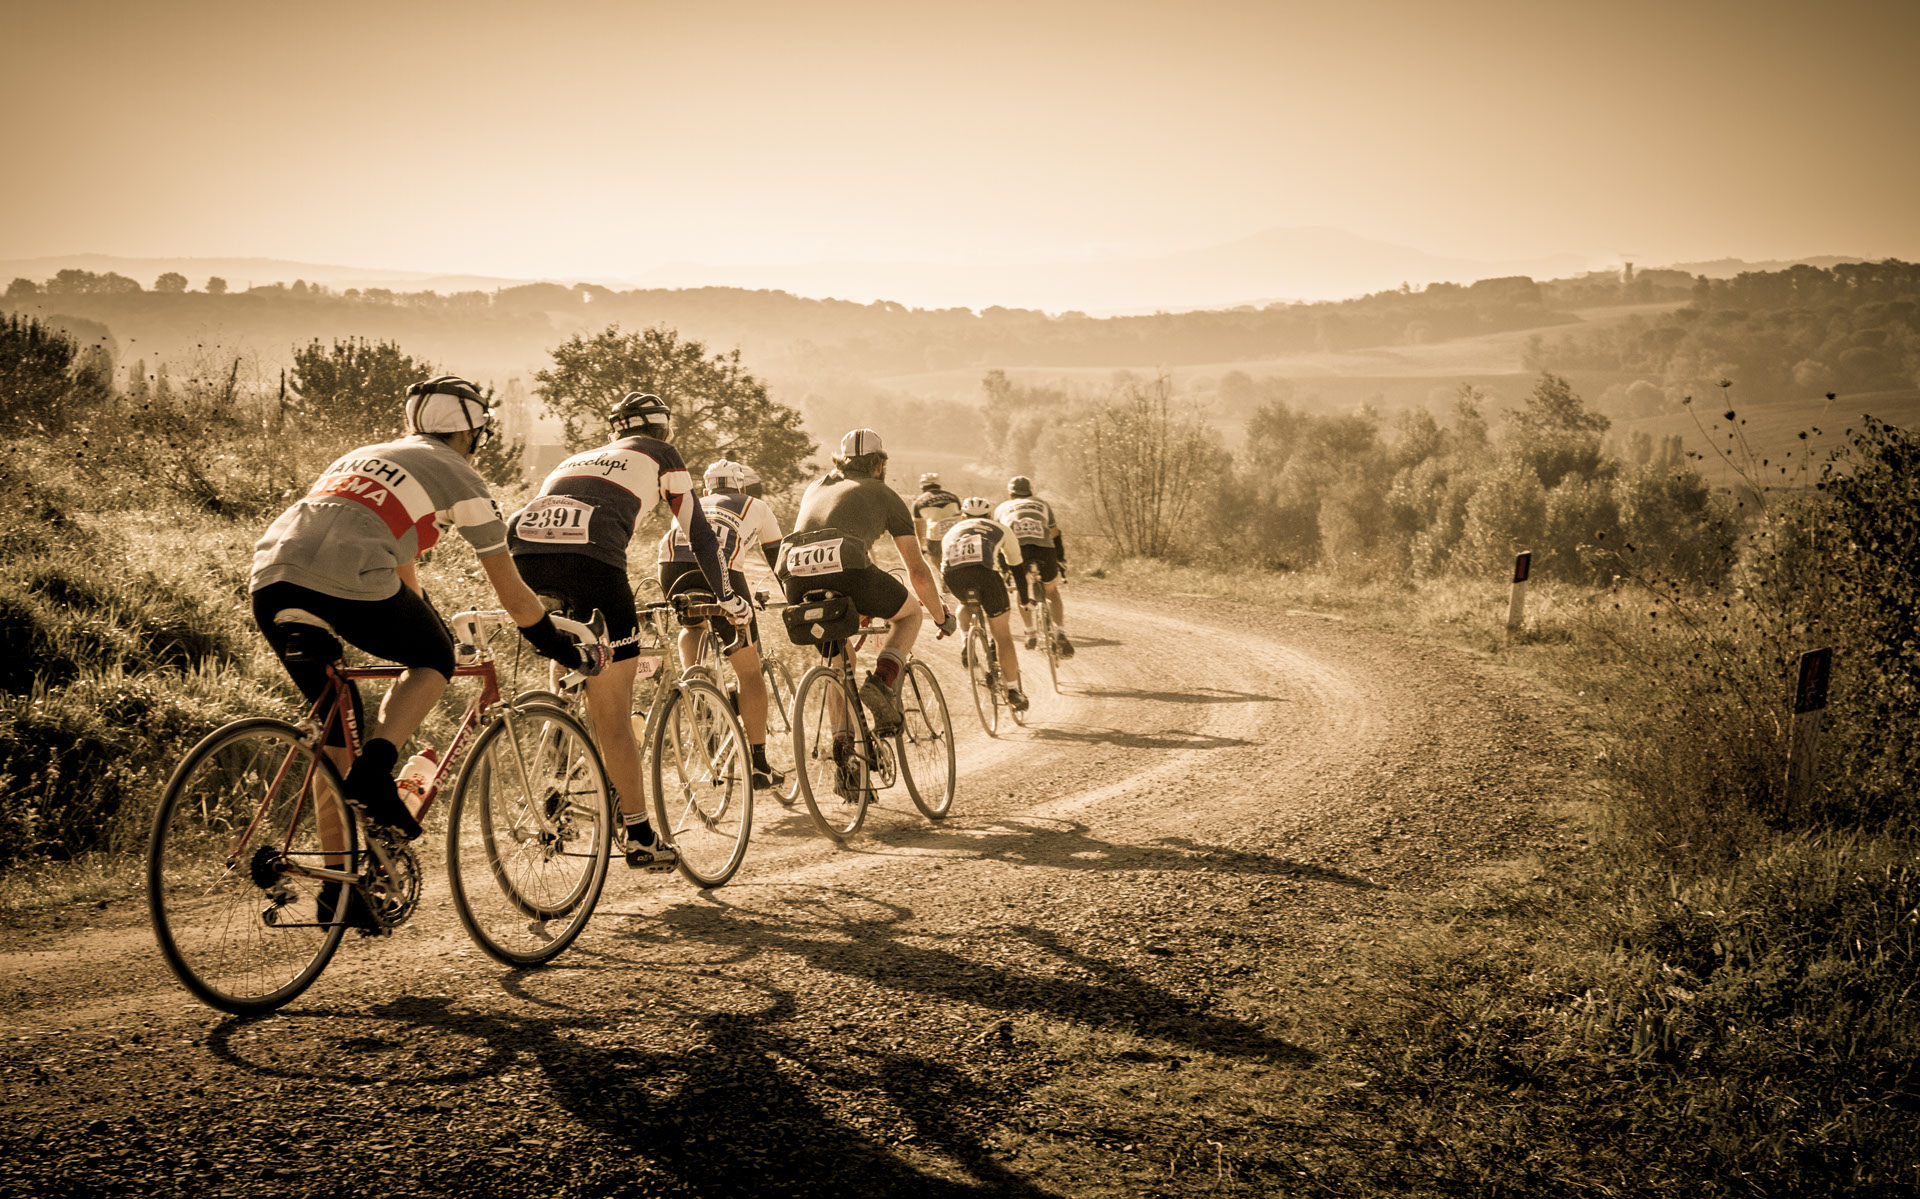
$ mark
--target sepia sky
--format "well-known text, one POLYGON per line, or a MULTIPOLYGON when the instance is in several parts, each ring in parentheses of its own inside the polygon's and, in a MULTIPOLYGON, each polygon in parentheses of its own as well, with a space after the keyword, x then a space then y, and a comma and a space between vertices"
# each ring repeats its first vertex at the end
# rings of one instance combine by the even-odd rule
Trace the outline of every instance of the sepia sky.
POLYGON ((9 2, 0 48, 0 95, 9 114, 0 258, 79 252, 148 256, 266 256, 387 268, 534 277, 633 277, 663 263, 991 262, 1145 255, 1207 245, 1278 227, 1330 226, 1440 254, 1499 260, 1565 253, 1653 262, 1843 253, 1920 258, 1920 4, 1335 0, 1319 3, 746 3, 410 3, 9 2))

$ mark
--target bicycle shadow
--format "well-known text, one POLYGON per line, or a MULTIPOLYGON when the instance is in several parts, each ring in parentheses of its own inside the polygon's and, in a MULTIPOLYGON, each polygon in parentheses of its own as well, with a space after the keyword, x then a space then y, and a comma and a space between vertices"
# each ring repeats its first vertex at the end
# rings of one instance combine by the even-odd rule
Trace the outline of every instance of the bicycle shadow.
POLYGON ((1128 1029, 1138 1034, 1218 1055, 1296 1064, 1314 1061, 1316 1055, 1240 1020, 1207 1012, 1183 996, 1151 982, 1133 968, 1068 945, 1056 931, 1025 925, 1000 926, 995 932, 1011 934, 1055 966, 1053 973, 1018 965, 1019 945, 995 951, 986 962, 945 945, 968 946, 976 933, 943 934, 902 928, 913 914, 901 905, 867 901, 865 908, 893 908, 892 917, 878 920, 870 909, 841 916, 829 900, 864 899, 860 893, 827 886, 772 890, 757 908, 745 898, 710 896, 706 905, 678 905, 659 914, 654 925, 627 935, 636 941, 681 946, 704 944, 752 956, 775 954, 796 957, 811 969, 1011 1015, 1032 1015, 1075 1024, 1128 1029))
POLYGON ((1110 842, 1089 835, 1086 823, 1048 817, 1009 817, 973 824, 951 818, 937 828, 914 824, 871 829, 868 839, 900 852, 942 850, 941 858, 997 861, 1030 868, 1101 871, 1132 870, 1162 873, 1232 873, 1320 882, 1364 890, 1383 891, 1389 889, 1364 877, 1311 863, 1179 837, 1162 837, 1145 844, 1110 842))
POLYGON ((1196 749, 1208 750, 1251 746, 1257 743, 1247 739, 1169 729, 1154 733, 1129 731, 1110 726, 1104 727, 1036 722, 1026 725, 1027 740, 1087 743, 1153 750, 1196 749))
MULTIPOLYGON (((926 1196, 943 1199, 990 1195, 1052 1196, 1002 1166, 985 1140, 996 1110, 1010 1111, 1017 1096, 1009 1085, 979 1081, 945 1062, 908 1052, 866 1049, 828 1056, 777 1028, 804 1016, 793 992, 732 981, 732 990, 749 987, 753 1003, 700 1007, 661 994, 643 1045, 595 1043, 592 1038, 629 1037, 630 1011, 591 1015, 572 1009, 520 1016, 455 1008, 451 997, 409 997, 354 1012, 287 1011, 273 1022, 281 1044, 291 1026, 310 1047, 305 1068, 236 1050, 236 1033, 264 1022, 232 1018, 210 1033, 208 1045, 231 1065, 273 1080, 354 1085, 401 1112, 430 1115, 437 1124, 463 1104, 408 1101, 418 1088, 490 1082, 512 1093, 511 1108, 535 1111, 549 1099, 522 1076, 528 1064, 537 1069, 551 1097, 577 1124, 612 1143, 557 1136, 549 1116, 536 1122, 493 1115, 483 1136, 465 1138, 456 1154, 393 1153, 389 1171, 437 1193, 515 1196, 545 1193, 669 1193, 699 1196, 926 1196), (388 1064, 408 1059, 399 1047, 443 1044, 478 1045, 481 1064, 455 1075, 424 1075, 399 1067, 342 1073, 337 1061, 375 1052, 388 1064), (959 1166, 969 1179, 959 1181, 914 1165, 882 1140, 895 1141, 959 1166), (512 1167, 470 1151, 473 1141, 505 1141, 512 1167)), ((363 1138, 406 1142, 405 1120, 369 1121, 359 1100, 363 1138)), ((340 1104, 338 1087, 310 1089, 315 1104, 340 1104)), ((647 963, 627 962, 619 973, 628 978, 647 963)), ((499 1099, 469 1099, 476 1105, 499 1106, 499 1099)))
POLYGON ((1079 693, 1094 698, 1133 699, 1172 703, 1207 704, 1251 703, 1276 703, 1293 702, 1282 697, 1220 688, 1200 688, 1189 691, 1159 691, 1131 688, 1092 686, 1079 689, 1079 693))

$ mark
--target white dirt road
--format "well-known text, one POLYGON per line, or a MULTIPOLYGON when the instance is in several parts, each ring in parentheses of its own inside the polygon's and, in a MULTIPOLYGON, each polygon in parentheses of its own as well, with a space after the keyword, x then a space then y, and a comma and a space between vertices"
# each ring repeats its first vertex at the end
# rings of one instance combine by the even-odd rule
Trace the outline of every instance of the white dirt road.
MULTIPOLYGON (((544 971, 506 972, 469 946, 450 911, 434 836, 424 910, 390 939, 350 939, 311 991, 271 1019, 230 1020, 193 1002, 161 965, 138 900, 39 914, 0 931, 1 1194, 1058 1194, 1187 1193, 1187 1183, 1155 1164, 1187 1131, 1120 1110, 1065 1132, 1034 1114, 1077 1037, 1123 1035, 1139 1048, 1112 1069, 1158 1060, 1217 1069, 1252 1091, 1278 1073, 1331 1068, 1316 1048, 1289 1040, 1284 977, 1338 978, 1341 940, 1545 835, 1538 813, 1576 763, 1557 706, 1472 656, 1313 616, 1277 616, 1211 596, 1143 598, 1086 580, 1068 591, 1076 655, 1054 696, 1031 659, 1032 727, 982 733, 950 642, 921 646, 944 683, 958 736, 959 791, 952 817, 934 828, 895 790, 845 850, 821 840, 802 811, 763 801, 747 862, 732 885, 701 895, 671 875, 632 876, 617 862, 598 915, 578 943, 544 971)), ((1259 1139, 1261 1128, 1198 1111, 1210 1137, 1259 1139)))

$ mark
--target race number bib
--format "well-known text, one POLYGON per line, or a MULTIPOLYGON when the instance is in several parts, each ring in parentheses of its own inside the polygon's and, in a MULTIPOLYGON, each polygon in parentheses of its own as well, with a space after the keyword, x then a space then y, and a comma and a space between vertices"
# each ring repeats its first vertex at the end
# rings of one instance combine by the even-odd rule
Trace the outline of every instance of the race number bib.
POLYGON ((839 573, 844 569, 842 562, 842 548, 845 540, 838 538, 791 548, 787 551, 786 564, 788 574, 795 577, 813 577, 839 573))
POLYGON ((943 567, 983 563, 985 537, 978 534, 962 535, 955 539, 950 550, 943 554, 943 567))
POLYGON ((1029 517, 1019 517, 1011 522, 1010 527, 1018 539, 1024 542, 1040 543, 1046 540, 1046 524, 1040 519, 1029 517))
POLYGON ((552 495, 537 498, 527 505, 520 515, 517 527, 518 536, 527 541, 580 545, 587 545, 590 521, 595 507, 570 496, 552 495))

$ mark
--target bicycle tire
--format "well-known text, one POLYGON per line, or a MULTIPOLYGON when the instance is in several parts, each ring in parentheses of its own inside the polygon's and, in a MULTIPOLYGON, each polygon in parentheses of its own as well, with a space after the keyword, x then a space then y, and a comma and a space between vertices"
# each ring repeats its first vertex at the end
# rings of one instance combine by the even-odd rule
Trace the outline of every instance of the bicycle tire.
POLYGON ((913 802, 928 819, 936 822, 945 818, 951 810, 955 791, 955 755, 950 714, 937 679, 925 662, 910 660, 899 691, 903 716, 901 732, 895 737, 901 771, 913 802))
POLYGON ((857 712, 858 697, 839 670, 823 665, 811 668, 800 680, 793 704, 793 743, 799 794, 820 832, 838 844, 844 844, 862 825, 872 794, 872 746, 869 728, 857 712), (837 757, 830 707, 836 696, 851 727, 852 739, 837 757))
POLYGON ((497 961, 515 967, 543 965, 568 947, 586 927, 605 882, 614 822, 612 795, 597 749, 584 726, 563 708, 537 701, 505 708, 480 735, 462 767, 452 796, 447 847, 448 878, 457 914, 474 943, 497 961))
POLYGON ((156 812, 147 853, 146 890, 154 931, 167 965, 191 994, 214 1008, 240 1016, 274 1011, 307 990, 332 958, 345 931, 346 902, 338 903, 330 921, 317 910, 321 882, 298 873, 301 863, 355 868, 359 826, 341 798, 341 780, 331 761, 302 742, 306 735, 298 726, 270 717, 235 721, 209 734, 191 749, 168 781, 156 812), (287 910, 310 901, 316 906, 311 921, 303 921, 287 910), (321 828, 331 818, 338 844, 326 852, 321 828))
POLYGON ((791 807, 798 795, 798 772, 793 754, 791 706, 795 691, 791 673, 785 663, 767 655, 763 646, 762 670, 767 696, 767 717, 765 747, 769 762, 786 780, 783 786, 774 789, 772 793, 783 806, 791 807))
POLYGON ((1051 614, 1051 603, 1042 589, 1041 595, 1039 621, 1041 644, 1047 660, 1052 688, 1055 693, 1059 692, 1058 655, 1055 633, 1055 627, 1051 614))
POLYGON ((676 867, 688 881, 703 889, 724 886, 740 868, 751 836, 754 799, 750 760, 743 729, 725 694, 704 679, 685 679, 663 699, 651 749, 653 821, 656 834, 676 850, 676 867))
POLYGON ((967 666, 970 689, 976 713, 988 736, 997 736, 999 702, 996 694, 994 673, 988 639, 977 624, 968 631, 966 642, 967 666))

